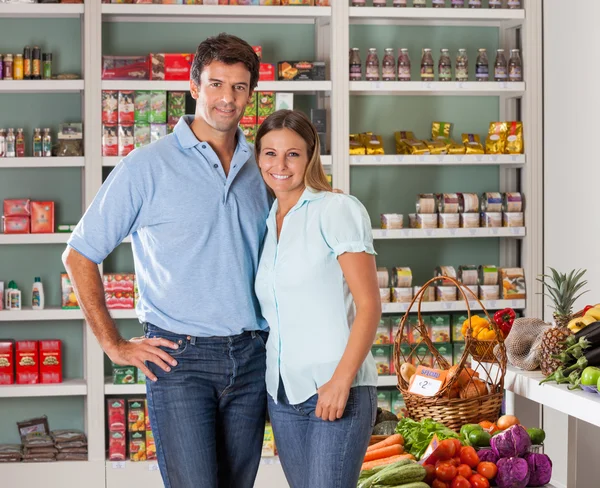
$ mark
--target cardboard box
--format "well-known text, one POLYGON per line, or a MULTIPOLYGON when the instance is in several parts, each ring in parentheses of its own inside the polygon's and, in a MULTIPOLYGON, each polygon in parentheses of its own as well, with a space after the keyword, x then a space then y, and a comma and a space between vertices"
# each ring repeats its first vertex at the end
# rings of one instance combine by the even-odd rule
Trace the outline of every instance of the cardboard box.
POLYGON ((136 375, 136 383, 145 385, 146 383, 146 376, 144 372, 139 368, 137 368, 136 375))
POLYGON ((39 345, 37 341, 17 341, 15 348, 16 380, 16 384, 35 384, 39 383, 39 345))
POLYGON ((148 404, 147 399, 144 404, 145 419, 146 431, 150 431, 151 430, 151 426, 150 419, 148 411, 148 404))
POLYGON ((108 430, 111 432, 125 432, 126 428, 126 408, 124 399, 107 399, 107 416, 108 430))
POLYGON ((2 216, 3 228, 3 232, 6 234, 26 234, 30 233, 30 217, 6 216, 2 216))
POLYGON ((130 125, 134 124, 135 118, 135 107, 134 103, 135 93, 134 91, 119 91, 118 104, 118 123, 121 125, 130 125))
POLYGON ((405 403, 402 394, 397 390, 392 390, 391 394, 392 396, 391 400, 392 402, 392 412, 400 418, 404 416, 405 412, 405 403))
POLYGON ((67 273, 61 273, 61 305, 62 309, 80 309, 79 304, 69 277, 67 273))
POLYGON ((267 422, 265 426, 264 434, 263 438, 262 451, 261 457, 275 457, 275 444, 273 430, 271 424, 267 422))
POLYGON ((142 147, 151 144, 151 133, 149 124, 141 123, 137 124, 137 122, 134 127, 134 148, 142 147))
POLYGON ((149 124, 149 117, 151 98, 151 91, 140 90, 135 92, 134 99, 134 124, 149 124))
POLYGON ((176 123, 180 118, 186 114, 186 92, 168 92, 168 99, 167 114, 169 123, 176 123))
POLYGON ((432 342, 437 343, 450 343, 451 339, 450 325, 444 325, 430 324, 429 328, 430 336, 432 342))
POLYGON ((275 96, 274 92, 258 92, 258 115, 257 124, 261 125, 267 117, 275 112, 275 96))
POLYGON ((62 383, 63 379, 62 364, 63 366, 62 353, 62 342, 59 340, 42 340, 39 342, 40 382, 43 383, 62 383))
POLYGON ((390 365, 390 347, 387 345, 379 345, 372 348, 372 352, 378 371, 378 375, 382 376, 386 376, 391 374, 390 365))
POLYGON ((259 70, 259 81, 275 81, 275 73, 276 69, 274 64, 264 63, 260 63, 259 70))
POLYGON ((285 81, 325 81, 325 62, 319 61, 282 61, 278 63, 278 79, 285 81))
POLYGON ((145 80, 149 79, 149 56, 102 56, 102 80, 145 80))
POLYGON ((151 430, 147 430, 146 433, 146 456, 148 461, 157 459, 155 442, 154 439, 153 433, 151 430))
POLYGON ((252 145, 255 141, 257 130, 257 125, 253 124, 240 124, 240 126, 239 126, 243 132, 246 139, 248 143, 252 143, 252 145))
POLYGON ((523 268, 504 268, 500 270, 500 276, 502 284, 501 292, 502 294, 502 298, 506 300, 526 299, 526 294, 525 277, 523 268))
POLYGON ((380 389, 377 394, 377 406, 383 410, 391 411, 392 409, 391 391, 385 390, 381 391, 380 389))
POLYGON ((30 199, 5 199, 3 202, 3 215, 6 217, 21 216, 30 216, 30 199))
POLYGON ((284 110, 294 110, 294 94, 285 92, 278 92, 275 96, 275 111, 284 110))
POLYGON ((390 321, 388 317, 381 317, 377 330, 374 343, 378 345, 385 344, 390 344, 392 341, 391 329, 390 325, 390 321))
POLYGON ((113 376, 113 384, 117 385, 136 384, 136 368, 133 366, 118 366, 113 364, 112 372, 113 376))
POLYGON ((194 54, 188 53, 150 53, 150 64, 151 68, 150 75, 150 80, 183 81, 188 81, 190 78, 190 72, 194 57, 194 54))
POLYGON ((166 124, 156 124, 152 123, 150 127, 151 143, 155 142, 159 140, 163 137, 167 135, 168 131, 167 126, 166 124))
POLYGON ((239 124, 250 125, 257 125, 258 105, 258 93, 254 92, 248 104, 245 109, 244 114, 239 124))
POLYGON ((111 157, 118 156, 118 125, 113 125, 103 124, 102 139, 102 155, 106 157, 111 157))
POLYGON ((31 204, 31 219, 30 223, 31 229, 31 233, 54 233, 55 225, 55 203, 51 201, 40 202, 34 201, 31 204))
POLYGON ((110 273, 108 274, 104 274, 103 281, 107 308, 112 309, 134 309, 134 287, 135 275, 131 273, 110 273))
POLYGON ((102 124, 118 124, 118 90, 102 90, 102 124))
POLYGON ((0 385, 9 385, 15 383, 15 343, 11 340, 0 340, 0 385))
POLYGON ((128 421, 128 432, 146 432, 145 415, 145 399, 130 399, 127 401, 128 421))
POLYGON ((167 92, 163 90, 155 90, 151 92, 151 102, 149 116, 148 121, 152 124, 167 124, 167 92))
MULTIPOLYGON (((440 343, 434 345, 440 355, 447 361, 449 365, 453 365, 453 349, 452 344, 446 343, 440 343)), ((442 366, 436 363, 436 367, 440 367, 442 366)))
POLYGON ((126 435, 124 431, 119 431, 115 432, 109 432, 109 448, 108 457, 109 461, 126 461, 126 456, 127 444, 126 435))
POLYGON ((462 332, 462 326, 464 322, 468 319, 468 314, 454 314, 452 317, 452 342, 464 342, 465 338, 462 332))
POLYGON ((134 432, 130 433, 129 450, 130 456, 130 460, 135 462, 147 460, 146 447, 146 435, 145 431, 143 432, 134 432))
POLYGON ((433 367, 433 356, 429 350, 426 344, 422 344, 418 346, 417 345, 416 349, 414 365, 418 367, 420 365, 427 367, 433 367))

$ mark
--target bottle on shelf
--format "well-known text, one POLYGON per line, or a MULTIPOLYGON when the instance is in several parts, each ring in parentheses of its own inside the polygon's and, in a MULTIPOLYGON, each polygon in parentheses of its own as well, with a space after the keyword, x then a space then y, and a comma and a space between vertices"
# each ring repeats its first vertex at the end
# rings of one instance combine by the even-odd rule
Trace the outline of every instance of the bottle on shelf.
POLYGON ((13 66, 13 79, 16 80, 22 80, 24 79, 24 75, 23 66, 24 68, 23 56, 20 54, 16 54, 14 59, 13 66))
POLYGON ((503 7, 503 0, 489 0, 489 8, 492 9, 502 9, 503 7))
POLYGON ((36 80, 41 80, 41 51, 38 46, 34 46, 32 52, 32 74, 31 79, 36 80))
POLYGON ((352 2, 351 6, 356 7, 365 7, 366 5, 366 0, 352 0, 352 2))
POLYGON ((44 128, 42 138, 42 156, 45 157, 51 157, 52 155, 52 137, 51 133, 50 128, 44 128))
POLYGON ((24 157, 25 155, 25 144, 24 129, 22 128, 18 128, 15 140, 16 152, 16 157, 24 157))
POLYGON ((4 74, 3 76, 4 80, 13 80, 13 55, 11 54, 6 54, 4 58, 4 74))
POLYGON ((484 47, 478 50, 478 56, 476 62, 476 81, 489 81, 489 64, 487 55, 487 51, 484 47))
POLYGON ((507 61, 504 54, 504 49, 498 49, 497 51, 496 58, 494 66, 494 81, 500 82, 507 81, 508 75, 508 66, 507 61))
POLYGON ((4 57, 1 53, 0 55, 0 79, 1 81, 4 77, 4 57))
POLYGON ((509 9, 520 9, 521 7, 521 0, 508 0, 507 5, 509 9))
POLYGON ((399 55, 398 62, 398 81, 411 81, 411 63, 409 55, 408 49, 402 48, 399 55))
POLYGON ((459 49, 456 61, 456 81, 464 82, 468 81, 469 77, 468 70, 468 57, 466 49, 459 49))
POLYGON ((426 0, 413 0, 413 7, 416 8, 423 8, 427 7, 427 3, 426 0))
POLYGON ((463 8, 464 6, 464 1, 466 0, 451 0, 451 8, 463 8))
POLYGON ((382 81, 396 81, 396 66, 394 52, 393 48, 386 48, 384 56, 382 62, 382 81))
POLYGON ((46 80, 48 80, 52 78, 52 53, 44 53, 42 57, 43 58, 42 67, 42 78, 46 80))
POLYGON ((468 5, 469 8, 482 8, 482 0, 469 0, 468 5))
POLYGON ((43 310, 45 306, 44 288, 40 277, 35 277, 34 282, 32 289, 32 310, 43 310))
POLYGON ((43 156, 42 147, 42 138, 41 129, 39 128, 35 128, 33 138, 33 157, 41 157, 43 156))
POLYGON ((520 53, 519 49, 511 49, 511 55, 508 66, 509 76, 509 81, 517 82, 521 82, 523 80, 522 75, 522 62, 520 57, 520 53))
POLYGON ((446 6, 446 0, 432 0, 432 7, 435 8, 445 8, 446 6))
POLYGON ((452 81, 452 70, 451 61, 448 49, 441 49, 440 58, 438 64, 438 75, 439 81, 452 81))
POLYGON ((6 157, 6 134, 5 129, 1 128, 0 129, 0 158, 2 158, 6 157))
POLYGON ((16 157, 16 140, 13 128, 9 128, 6 137, 6 157, 16 157))
POLYGON ((373 0, 373 7, 386 7, 387 5, 387 0, 373 0))
POLYGON ((350 59, 349 63, 350 67, 349 77, 350 81, 360 81, 362 78, 362 65, 360 57, 360 52, 358 48, 352 48, 350 54, 350 59))
POLYGON ((30 80, 32 76, 32 54, 30 46, 25 46, 23 54, 23 63, 24 79, 30 80))
POLYGON ((434 81, 434 63, 430 48, 423 49, 423 53, 421 61, 421 81, 434 81))
POLYGON ((403 8, 407 7, 407 0, 393 0, 393 7, 396 7, 403 8))
POLYGON ((5 293, 5 302, 7 310, 21 310, 22 306, 21 301, 21 292, 14 281, 10 281, 7 289, 5 293))
POLYGON ((379 64, 379 60, 376 48, 369 48, 369 52, 366 61, 365 66, 365 77, 367 81, 380 81, 379 64))

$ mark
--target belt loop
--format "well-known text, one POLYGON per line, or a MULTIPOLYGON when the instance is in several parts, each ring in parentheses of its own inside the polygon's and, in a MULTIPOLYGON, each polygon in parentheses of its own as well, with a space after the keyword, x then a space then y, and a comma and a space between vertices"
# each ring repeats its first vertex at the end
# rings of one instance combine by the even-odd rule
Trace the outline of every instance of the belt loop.
POLYGON ((143 322, 142 325, 144 333, 145 334, 147 334, 148 330, 148 326, 147 322, 143 322))
POLYGON ((256 332, 257 331, 253 330, 251 332, 251 338, 254 339, 256 338, 256 332))
POLYGON ((191 345, 196 345, 196 339, 198 339, 194 336, 188 336, 188 340, 189 340, 191 345))

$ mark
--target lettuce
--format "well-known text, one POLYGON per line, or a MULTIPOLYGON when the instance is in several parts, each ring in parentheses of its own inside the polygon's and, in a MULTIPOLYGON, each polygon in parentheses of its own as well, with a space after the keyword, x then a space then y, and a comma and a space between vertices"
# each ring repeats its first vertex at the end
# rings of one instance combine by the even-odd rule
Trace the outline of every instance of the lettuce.
POLYGON ((423 419, 420 423, 408 418, 403 418, 397 423, 396 432, 401 434, 404 439, 404 450, 414 455, 419 460, 425 452, 435 433, 440 441, 450 438, 454 438, 459 439, 459 435, 455 432, 444 425, 440 423, 436 422, 431 419, 423 419))

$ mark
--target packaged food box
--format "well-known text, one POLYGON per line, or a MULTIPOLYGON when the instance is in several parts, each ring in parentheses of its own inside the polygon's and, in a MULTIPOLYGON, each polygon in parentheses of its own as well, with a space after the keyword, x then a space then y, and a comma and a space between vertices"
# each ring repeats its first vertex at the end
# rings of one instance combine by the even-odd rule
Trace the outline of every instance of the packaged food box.
POLYGON ((451 316, 448 314, 433 314, 429 316, 429 320, 430 324, 435 325, 444 325, 450 327, 451 323, 451 316))
POLYGON ((107 399, 107 414, 108 430, 111 432, 125 432, 127 426, 126 421, 126 408, 124 399, 107 399))
POLYGON ((118 123, 122 125, 132 125, 135 120, 135 107, 134 103, 135 91, 126 91, 122 90, 119 91, 118 104, 118 123))
POLYGON ((107 308, 112 309, 134 309, 134 286, 135 274, 126 274, 105 274, 103 279, 107 308))
POLYGON ((148 404, 147 399, 144 403, 145 420, 146 430, 146 431, 150 431, 151 430, 150 417, 148 411, 148 404))
POLYGON ((479 285, 479 296, 480 300, 485 301, 489 301, 498 300, 500 297, 500 285, 479 285))
POLYGON ((55 210, 55 203, 51 201, 44 201, 40 202, 34 200, 31 204, 31 212, 30 229, 31 233, 54 233, 55 223, 54 224, 55 210))
POLYGON ((4 216, 2 217, 3 227, 3 232, 6 234, 26 234, 30 233, 30 217, 4 216))
POLYGON ((188 53, 150 53, 150 63, 151 67, 150 76, 150 80, 183 81, 188 81, 190 77, 191 66, 194 58, 194 54, 188 53))
POLYGON ((30 216, 31 211, 30 208, 30 199, 5 199, 3 202, 3 214, 5 217, 22 216, 30 216))
POLYGON ((275 111, 282 110, 294 110, 294 93, 281 92, 277 92, 275 96, 275 111))
MULTIPOLYGON (((134 98, 134 124, 149 124, 149 118, 151 99, 151 92, 144 90, 135 91, 134 98)), ((109 121, 104 123, 110 123, 109 121)))
POLYGON ((255 92, 250 99, 248 104, 245 109, 244 114, 240 122, 241 124, 248 125, 257 125, 258 107, 258 94, 255 92))
POLYGON ((372 348, 372 352, 378 371, 378 375, 384 376, 390 375, 390 347, 386 345, 380 345, 372 348))
POLYGON ((61 273, 61 305, 62 309, 80 309, 79 304, 69 277, 67 273, 61 273))
POLYGON ((400 355, 401 361, 402 361, 404 357, 409 364, 414 364, 414 354, 411 355, 412 349, 410 345, 405 343, 404 343, 400 345, 401 349, 401 357, 400 355))
POLYGON ((151 124, 167 124, 167 92, 163 90, 152 90, 151 93, 151 97, 150 110, 148 120, 151 124))
POLYGON ((11 340, 0 340, 0 385, 9 385, 15 383, 15 343, 11 340))
POLYGON ((433 356, 430 351, 426 344, 422 344, 416 347, 414 366, 422 365, 428 367, 433 367, 433 356))
POLYGON ((150 125, 145 123, 136 123, 134 127, 134 147, 137 148, 145 146, 151 143, 151 136, 150 125))
POLYGON ((253 124, 240 124, 239 128, 240 127, 248 143, 252 143, 252 145, 255 141, 257 130, 257 125, 253 124))
POLYGON ((113 370, 112 368, 113 378, 113 384, 115 385, 136 384, 136 368, 132 366, 119 366, 113 364, 113 370))
POLYGON ((168 122, 176 124, 179 119, 186 114, 186 92, 168 92, 168 103, 167 110, 168 122))
POLYGON ((392 291, 392 303, 410 303, 413 298, 413 287, 395 287, 391 289, 392 291))
POLYGON ((109 461, 126 461, 126 454, 127 444, 126 435, 124 431, 111 431, 109 434, 109 440, 108 457, 109 461))
POLYGON ((452 317, 452 342, 464 342, 465 338, 462 332, 462 326, 464 322, 468 319, 468 315, 465 313, 461 314, 454 314, 452 317))
POLYGON ((145 80, 149 79, 149 60, 148 56, 102 56, 102 80, 145 80))
POLYGON ((273 429, 271 424, 267 422, 265 426, 262 448, 262 457, 275 457, 275 445, 273 429))
POLYGON ((402 319, 402 316, 391 316, 389 317, 391 332, 391 337, 392 343, 398 331, 399 331, 402 319))
MULTIPOLYGON (((437 344, 436 342, 435 347, 440 355, 446 360, 449 365, 453 365, 453 348, 452 344, 447 343, 443 343, 437 344)), ((437 367, 442 366, 440 365, 436 365, 437 367)))
POLYGON ((262 55, 263 53, 262 46, 252 46, 253 50, 259 59, 259 61, 262 61, 262 55))
POLYGON ((152 430, 147 430, 146 433, 146 456, 148 461, 157 459, 156 448, 156 447, 152 430))
MULTIPOLYGON (((409 325, 408 337, 411 344, 416 344, 422 341, 422 337, 421 331, 417 328, 418 322, 418 314, 411 314, 408 321, 409 325)), ((423 324, 425 325, 427 331, 429 332, 430 322, 430 317, 424 314, 422 317, 423 324)))
POLYGON ((118 125, 113 125, 103 124, 102 137, 102 155, 105 157, 111 157, 118 156, 118 125))
POLYGON ((118 124, 118 90, 102 90, 102 124, 118 124))
POLYGON ((377 394, 377 406, 383 410, 392 411, 392 406, 391 391, 387 390, 379 390, 377 394))
POLYGON ((282 61, 278 63, 278 79, 285 81, 325 81, 325 62, 319 61, 282 61))
POLYGON ((118 156, 126 156, 135 149, 134 142, 134 125, 118 125, 118 156))
POLYGON ((523 268, 504 268, 500 270, 500 276, 502 284, 502 298, 507 300, 526 299, 526 294, 525 277, 523 268))
POLYGON ((62 355, 62 342, 59 340, 39 340, 39 357, 40 379, 40 383, 62 383, 63 379, 62 364, 63 366, 62 355))
POLYGON ((146 449, 146 436, 145 432, 134 432, 130 433, 129 450, 130 456, 130 460, 135 462, 147 460, 146 449))
POLYGON ((260 5, 259 0, 229 0, 229 5, 243 5, 250 6, 254 5, 256 6, 260 5))
POLYGON ((16 381, 17 384, 35 384, 39 383, 39 345, 37 341, 17 341, 15 347, 16 381))
POLYGON ((144 372, 139 368, 137 368, 136 375, 136 383, 139 384, 146 384, 146 376, 144 372))
POLYGON ((429 327, 430 335, 432 342, 437 343, 450 343, 451 339, 450 325, 437 325, 431 324, 429 327))
POLYGON ((259 81, 275 81, 275 65, 268 63, 260 63, 259 70, 259 81))
POLYGON ((392 341, 390 326, 390 321, 388 317, 381 317, 377 330, 374 344, 390 344, 392 341))
MULTIPOLYGON (((466 344, 464 343, 457 343, 453 344, 453 364, 458 364, 460 361, 465 350, 466 344)), ((471 357, 470 355, 465 365, 469 367, 471 367, 471 357)))
POLYGON ((146 432, 145 417, 145 399, 127 399, 128 431, 131 432, 146 432))
POLYGON ((275 112, 275 96, 274 92, 258 92, 257 96, 258 102, 258 116, 257 121, 258 125, 262 124, 267 117, 275 112))
POLYGON ((405 407, 405 403, 402 394, 397 390, 392 390, 391 395, 392 408, 391 410, 394 414, 400 418, 404 416, 405 407))
POLYGON ((166 136, 168 132, 166 124, 153 124, 155 123, 151 124, 150 129, 151 143, 155 142, 161 139, 162 137, 166 136))

